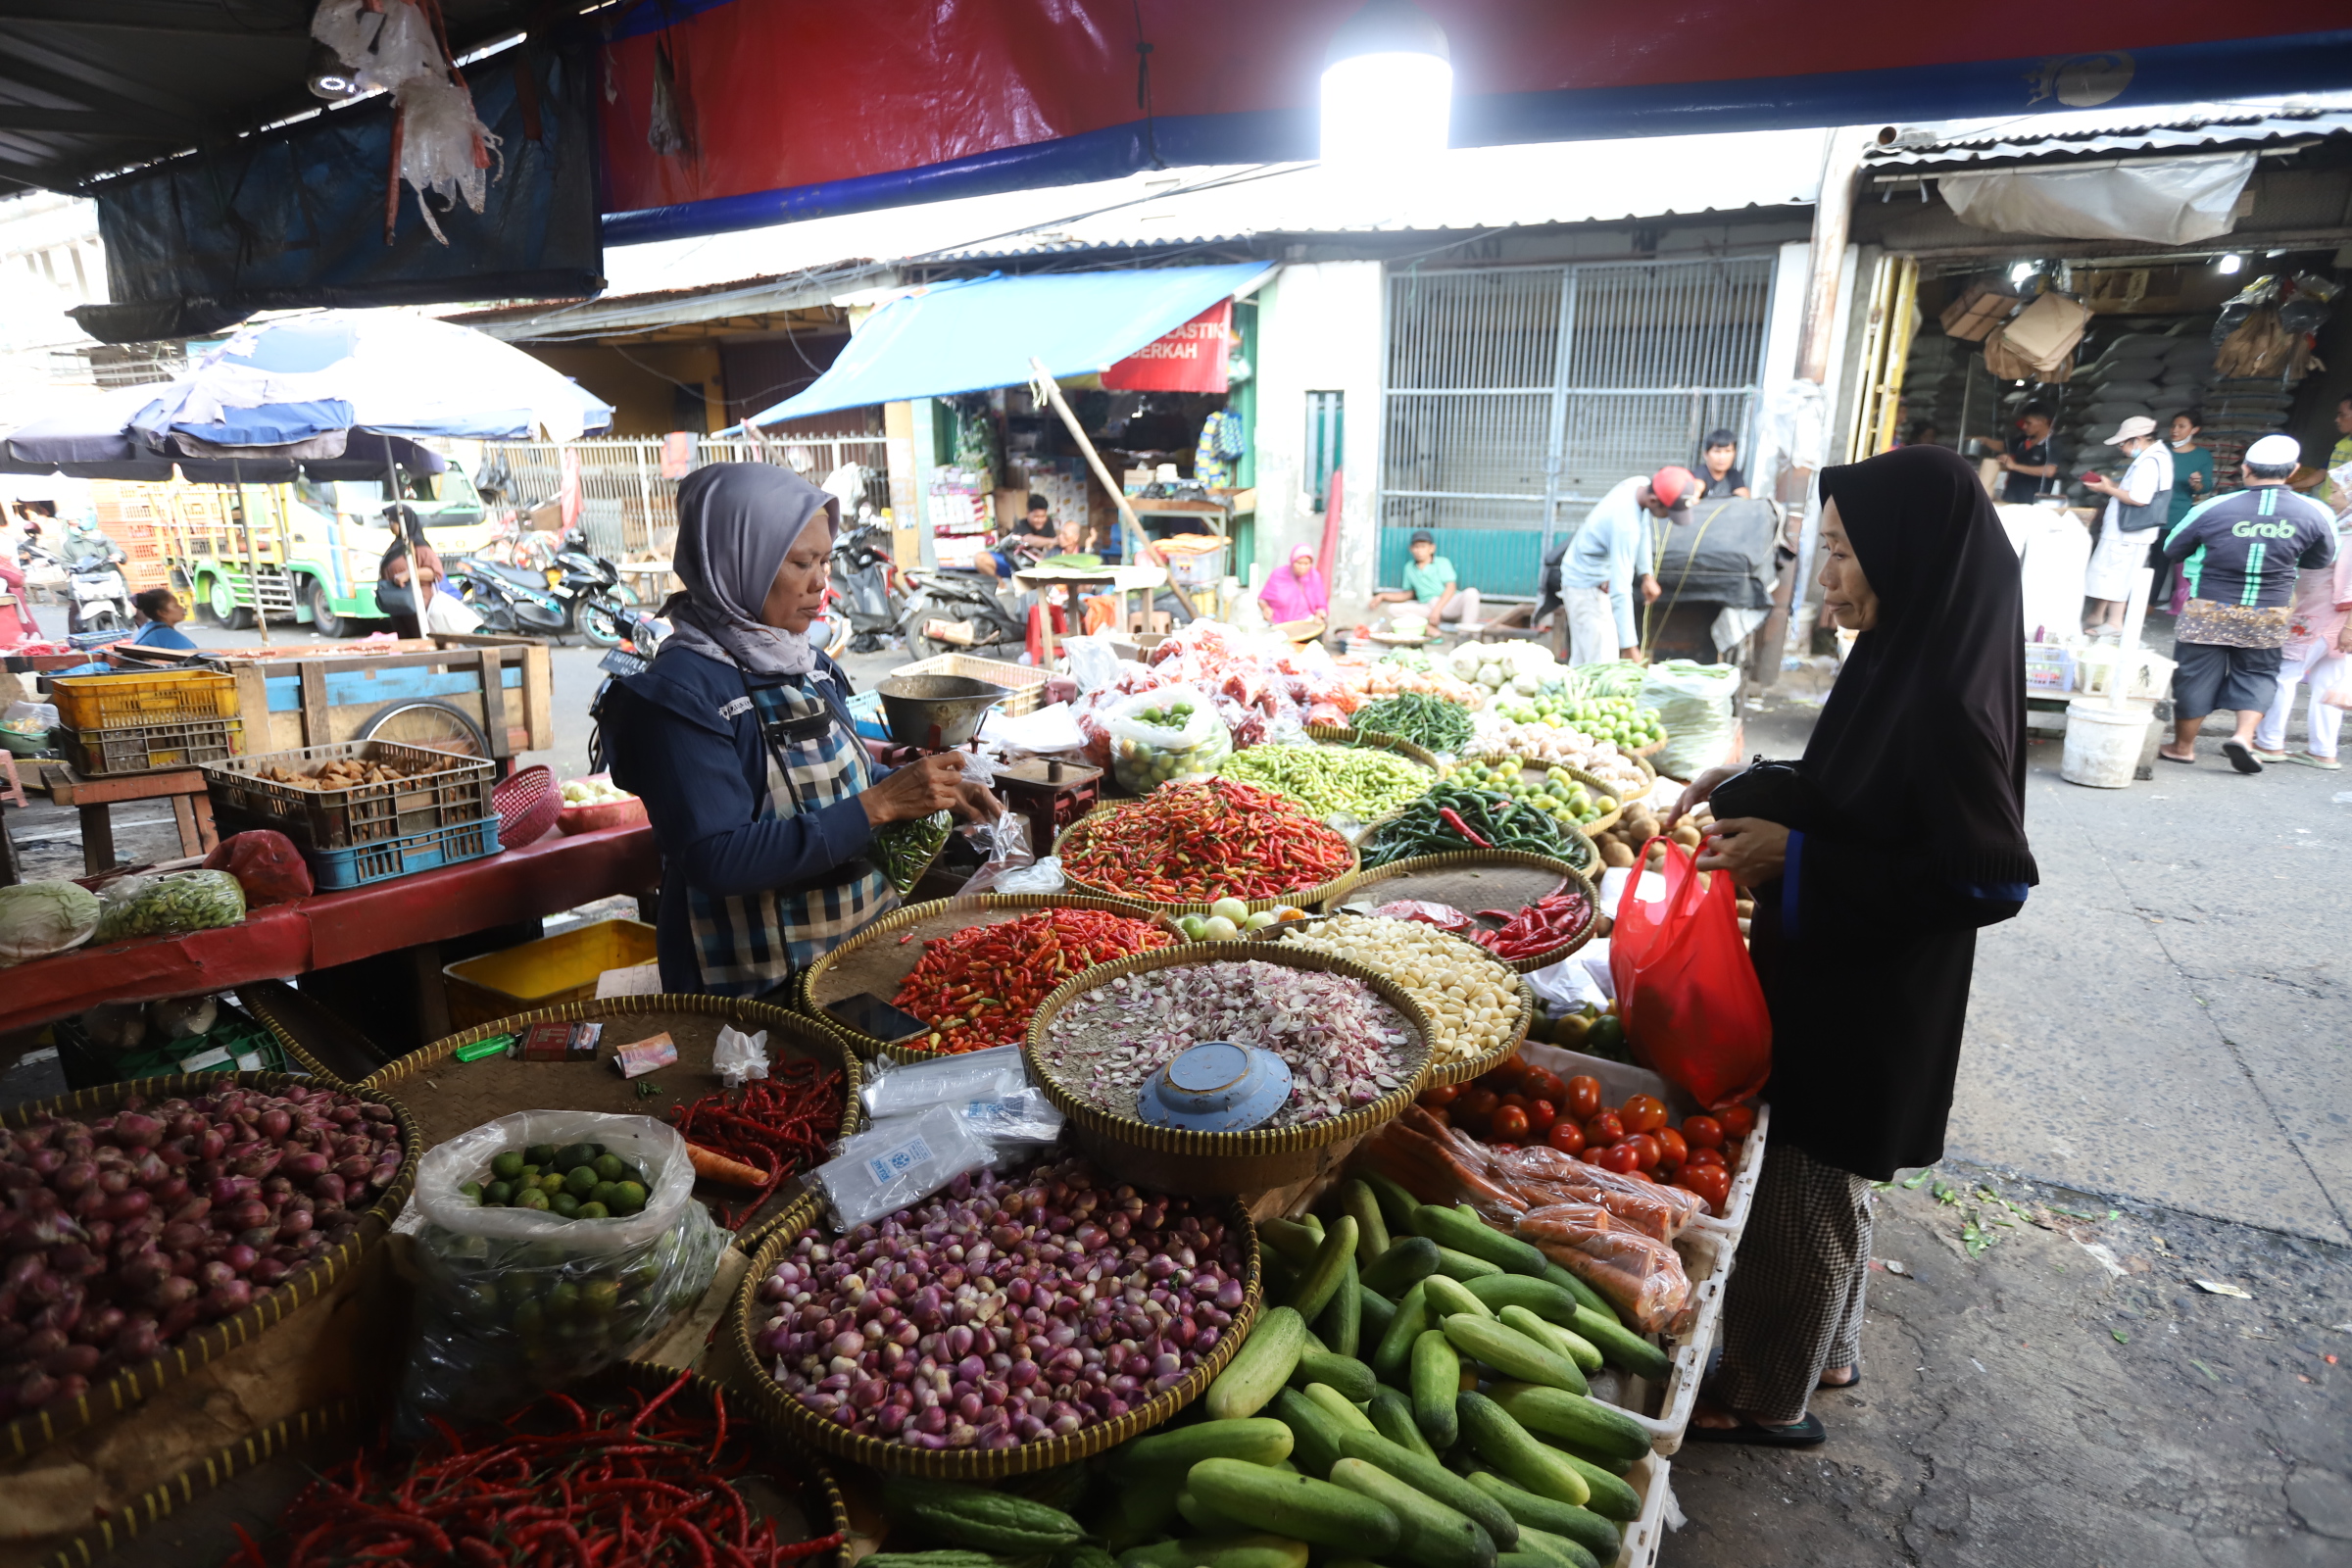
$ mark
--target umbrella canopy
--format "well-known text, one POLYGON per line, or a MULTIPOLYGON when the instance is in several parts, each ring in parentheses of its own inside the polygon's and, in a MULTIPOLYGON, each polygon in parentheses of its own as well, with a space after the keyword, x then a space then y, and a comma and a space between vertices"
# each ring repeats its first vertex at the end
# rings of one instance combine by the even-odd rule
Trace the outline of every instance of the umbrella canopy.
POLYGON ((129 422, 153 444, 176 438, 211 456, 228 449, 276 449, 288 456, 337 455, 332 437, 355 426, 394 436, 526 440, 543 431, 547 440, 567 441, 610 426, 613 411, 566 377, 522 351, 471 328, 397 310, 323 312, 243 329, 204 357, 192 370, 129 422))
POLYGON ((298 458, 263 449, 221 457, 222 448, 198 449, 170 434, 153 446, 131 423, 141 413, 179 391, 178 383, 157 383, 111 390, 80 400, 64 413, 21 426, 0 443, 0 472, 169 483, 176 471, 189 482, 276 484, 291 481, 299 467, 318 479, 381 479, 389 458, 412 473, 441 473, 447 466, 443 457, 410 439, 357 428, 342 433, 341 455, 298 458))

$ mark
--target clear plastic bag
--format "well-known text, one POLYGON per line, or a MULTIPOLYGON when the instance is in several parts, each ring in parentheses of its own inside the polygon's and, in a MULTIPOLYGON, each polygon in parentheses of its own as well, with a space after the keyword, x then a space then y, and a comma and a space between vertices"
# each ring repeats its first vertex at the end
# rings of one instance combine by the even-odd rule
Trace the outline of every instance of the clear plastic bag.
POLYGON ((1121 787, 1136 794, 1147 794, 1160 783, 1206 778, 1233 749, 1233 740, 1212 700, 1192 687, 1176 686, 1144 693, 1116 709, 1106 722, 1114 776, 1121 787))
POLYGON ((123 876, 98 891, 102 908, 93 940, 104 943, 166 935, 179 935, 239 924, 246 915, 245 892, 235 876, 223 870, 200 870, 149 876, 123 876))
POLYGON ((1730 760, 1736 722, 1732 702, 1740 689, 1740 675, 1736 665, 1674 661, 1650 666, 1642 679, 1639 706, 1656 710, 1668 736, 1665 746, 1652 761, 1659 773, 1687 779, 1707 767, 1730 760))
POLYGON ((1048 856, 1027 866, 1012 870, 995 878, 983 891, 1004 894, 1043 894, 1062 892, 1067 886, 1058 856, 1048 856))
POLYGON ((89 940, 97 927, 104 907, 98 898, 75 883, 61 881, 35 881, 0 888, 0 968, 74 948, 89 940))
POLYGON ((695 1178, 684 1141, 674 1129, 648 1117, 530 1109, 501 1117, 428 1150, 419 1162, 415 1196, 393 1228, 414 1240, 408 1253, 417 1275, 417 1329, 400 1396, 400 1430, 420 1435, 428 1413, 485 1419, 507 1413, 537 1392, 599 1371, 652 1339, 706 1292, 728 1237, 691 1194, 695 1178), (494 1157, 511 1150, 598 1144, 644 1174, 643 1207, 628 1216, 582 1220, 518 1206, 485 1206, 460 1190, 465 1183, 487 1182, 494 1157))
POLYGON ((981 830, 989 844, 989 858, 966 883, 959 896, 970 896, 989 891, 1013 891, 1004 887, 1004 879, 1032 865, 1036 859, 1030 845, 1028 817, 1008 809, 981 830))
POLYGON ((876 1119, 913 1115, 934 1106, 1001 1098, 1028 1087, 1029 1082, 1020 1046, 1004 1046, 906 1064, 885 1058, 876 1062, 859 1094, 868 1115, 876 1119))
MULTIPOLYGON (((990 1098, 974 1099, 949 1108, 961 1119, 967 1131, 988 1143, 992 1150, 991 1164, 1001 1169, 1058 1140, 1064 1119, 1042 1089, 1024 1087, 990 1098)), ((919 1117, 911 1114, 877 1118, 868 1133, 905 1137, 914 1130, 919 1117)))
POLYGON ((767 1031, 762 1030, 748 1036, 730 1026, 721 1026, 713 1051, 713 1068, 720 1073, 724 1087, 731 1089, 741 1088, 750 1079, 767 1079, 770 1063, 766 1049, 767 1031))
POLYGON ((1082 693, 1107 685, 1117 677, 1119 659, 1106 636, 1098 634, 1064 637, 1061 643, 1072 675, 1082 693))
POLYGON ((936 1105, 911 1117, 895 1118, 892 1127, 855 1135, 840 1142, 836 1158, 807 1174, 807 1182, 825 1197, 836 1231, 847 1232, 907 1206, 945 1187, 956 1177, 992 1164, 996 1151, 954 1107, 936 1105))

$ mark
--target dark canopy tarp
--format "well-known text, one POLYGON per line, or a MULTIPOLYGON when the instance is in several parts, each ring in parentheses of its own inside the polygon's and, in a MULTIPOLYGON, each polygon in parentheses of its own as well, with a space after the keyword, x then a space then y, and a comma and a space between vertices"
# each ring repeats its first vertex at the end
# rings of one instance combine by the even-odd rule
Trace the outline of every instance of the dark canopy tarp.
POLYGON ((104 341, 126 342, 175 338, 220 331, 259 310, 328 306, 419 304, 496 298, 586 296, 602 289, 602 250, 595 208, 591 49, 560 50, 533 44, 480 62, 468 75, 478 116, 502 141, 495 158, 503 163, 479 216, 463 207, 436 216, 450 243, 436 242, 418 214, 416 192, 403 184, 393 244, 385 244, 383 213, 391 122, 389 102, 381 97, 123 176, 97 191, 113 304, 80 307, 73 313, 83 328, 104 341))
POLYGON ((1662 590, 1662 600, 1688 604, 1718 604, 1744 610, 1769 609, 1776 573, 1774 543, 1778 525, 1773 505, 1766 500, 1733 498, 1695 502, 1686 520, 1670 524, 1654 522, 1655 573, 1662 590))

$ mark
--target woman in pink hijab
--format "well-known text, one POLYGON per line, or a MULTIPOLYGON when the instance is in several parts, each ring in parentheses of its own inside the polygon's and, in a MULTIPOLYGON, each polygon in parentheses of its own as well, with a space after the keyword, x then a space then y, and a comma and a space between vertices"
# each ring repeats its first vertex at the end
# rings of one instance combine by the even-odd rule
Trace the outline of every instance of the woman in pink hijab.
POLYGON ((1274 573, 1259 591, 1259 598, 1269 620, 1277 625, 1305 620, 1321 621, 1328 615, 1329 594, 1325 579, 1316 566, 1315 548, 1302 543, 1293 549, 1287 568, 1274 573))

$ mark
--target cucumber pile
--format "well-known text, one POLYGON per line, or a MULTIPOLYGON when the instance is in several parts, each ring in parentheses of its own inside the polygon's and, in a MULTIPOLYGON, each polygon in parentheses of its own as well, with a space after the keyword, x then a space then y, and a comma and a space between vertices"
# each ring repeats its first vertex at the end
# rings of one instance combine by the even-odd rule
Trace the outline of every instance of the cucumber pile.
POLYGON ((1348 1182, 1335 1217, 1261 1225, 1271 1306, 1194 1410, 1205 1418, 1147 1435, 1113 1454, 1118 1499, 1097 1529, 1123 1568, 1303 1568, 1316 1547, 1326 1568, 1387 1564, 1425 1568, 1593 1568, 1616 1560, 1622 1525, 1638 1515, 1641 1499, 1622 1474, 1652 1446, 1650 1432, 1615 1407, 1591 1397, 1586 1375, 1606 1363, 1656 1380, 1668 1371, 1664 1352, 1621 1324, 1605 1302, 1532 1247, 1488 1226, 1469 1211, 1420 1204, 1392 1183, 1348 1182))

